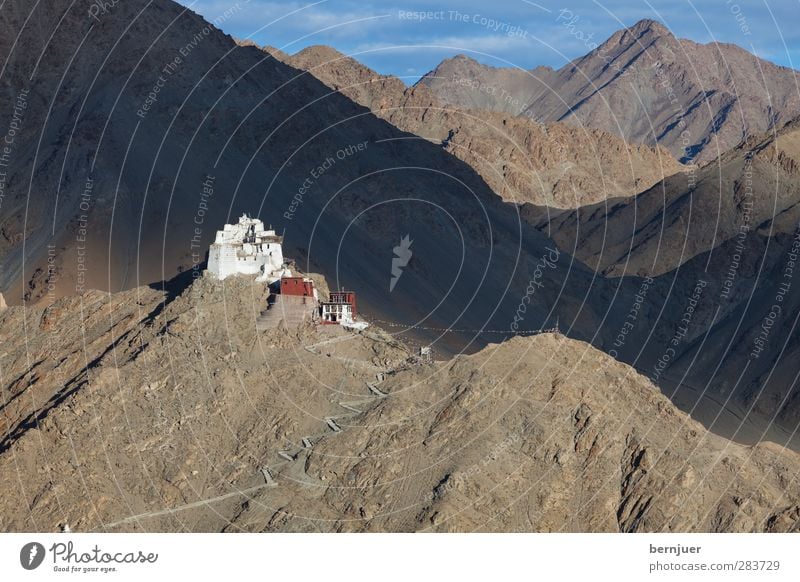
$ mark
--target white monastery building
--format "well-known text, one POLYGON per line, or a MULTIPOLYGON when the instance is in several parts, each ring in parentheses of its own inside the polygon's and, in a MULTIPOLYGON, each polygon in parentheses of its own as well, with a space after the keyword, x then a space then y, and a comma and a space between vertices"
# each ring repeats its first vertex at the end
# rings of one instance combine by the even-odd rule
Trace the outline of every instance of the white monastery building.
POLYGON ((207 270, 214 276, 221 280, 233 275, 258 275, 258 281, 271 283, 280 279, 284 274, 291 275, 285 267, 282 249, 282 238, 273 229, 265 230, 262 220, 248 217, 245 213, 236 224, 225 224, 223 230, 217 231, 215 242, 210 246, 207 270))
POLYGON ((311 278, 293 274, 283 256, 282 247, 283 237, 276 234, 272 227, 266 230, 262 221, 244 214, 236 224, 225 224, 223 230, 217 231, 214 243, 210 246, 207 273, 220 280, 237 275, 257 275, 256 281, 265 283, 270 286, 271 298, 267 308, 257 320, 257 329, 273 329, 282 322, 286 325, 296 326, 309 319, 315 323, 336 324, 356 331, 368 328, 367 322, 356 321, 356 292, 343 290, 330 292, 328 301, 320 301, 317 290, 311 278))

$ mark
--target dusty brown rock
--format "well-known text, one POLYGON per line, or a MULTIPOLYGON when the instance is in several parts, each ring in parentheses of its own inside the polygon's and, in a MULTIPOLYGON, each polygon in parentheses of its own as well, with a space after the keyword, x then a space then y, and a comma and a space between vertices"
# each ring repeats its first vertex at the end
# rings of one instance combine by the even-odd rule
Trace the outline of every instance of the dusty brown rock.
POLYGON ((749 137, 745 143, 722 156, 719 164, 710 164, 670 178, 637 196, 547 217, 543 209, 528 207, 522 213, 556 240, 562 250, 569 251, 603 274, 629 281, 640 278, 640 300, 653 306, 633 316, 635 329, 624 329, 614 342, 604 345, 626 361, 635 361, 638 368, 654 379, 679 407, 722 434, 738 438, 755 428, 746 442, 754 442, 769 434, 769 439, 796 445, 800 391, 796 384, 798 344, 795 319, 800 309, 800 297, 796 282, 796 264, 800 242, 800 172, 800 122, 793 121, 774 134, 749 137), (679 319, 666 326, 661 319, 677 315, 679 319))
POLYGON ((243 278, 217 283, 204 278, 166 305, 162 293, 145 288, 113 295, 94 293, 47 308, 13 308, 0 315, 0 334, 17 334, 28 325, 27 341, 3 355, 3 439, 0 448, 0 526, 4 531, 55 530, 65 522, 75 531, 792 531, 797 526, 799 456, 773 444, 744 447, 714 435, 679 411, 645 378, 586 344, 552 334, 511 340, 474 354, 425 366, 403 366, 411 351, 377 328, 349 339, 333 326, 256 332, 255 315, 265 299, 263 287, 243 278), (388 397, 378 398, 365 387, 380 371, 370 363, 376 356, 396 369, 379 387, 388 397), (276 486, 268 486, 261 470, 269 466, 276 486), (324 420, 333 416, 341 431, 333 432, 324 420), (300 442, 310 436, 311 449, 300 442))
MULTIPOLYGON (((550 241, 520 220, 516 208, 503 202, 471 167, 435 144, 415 139, 324 85, 310 74, 284 64, 263 50, 241 45, 184 6, 165 0, 120 2, 94 26, 85 17, 90 0, 58 0, 49 6, 14 4, 0 21, 0 49, 9 54, 8 83, 0 87, 2 98, 12 104, 22 87, 29 87, 24 130, 16 138, 17 155, 9 171, 3 207, 0 241, 0 288, 11 305, 42 303, 90 289, 113 291, 185 277, 202 268, 206 251, 219 228, 247 211, 285 233, 284 256, 295 258, 304 270, 321 272, 338 285, 358 289, 360 305, 375 317, 394 318, 402 323, 431 312, 431 327, 447 326, 464 313, 463 327, 478 328, 493 314, 498 300, 516 306, 527 284, 518 261, 541 256, 550 241), (418 250, 397 287, 389 293, 393 248, 408 234, 418 250), (163 73, 166 79, 154 103, 149 97, 163 73), (331 158, 336 163, 326 172, 316 171, 331 158), (57 266, 57 278, 50 279, 49 260, 57 266), (36 151, 39 160, 49 160, 33 171, 36 151), (64 70, 96 73, 63 75, 64 70), (203 191, 211 178, 213 194, 203 191), (475 302, 465 314, 464 307, 474 296, 475 302), (463 266, 451 259, 464 256, 463 266), (191 55, 180 55, 191 44, 191 55), (483 277, 488 267, 495 276, 483 277)), ((544 304, 531 309, 530 326, 547 313, 544 304)), ((464 347, 461 338, 445 338, 455 352, 464 347)))
MULTIPOLYGON (((85 18, 88 1, 58 0, 50 6, 15 4, 0 22, 0 49, 9 53, 8 82, 0 88, 3 100, 14 103, 21 88, 29 86, 25 128, 16 138, 17 155, 7 177, 0 237, 11 241, 0 245, 0 287, 10 305, 43 303, 91 289, 113 291, 195 275, 217 230, 245 212, 256 215, 285 235, 284 256, 295 258, 304 270, 319 272, 338 285, 358 289, 360 306, 374 317, 406 323, 430 313, 430 327, 445 327, 457 320, 466 329, 505 328, 528 284, 527 271, 553 243, 520 219, 517 208, 498 197, 475 170, 437 144, 411 136, 321 83, 315 76, 285 64, 263 50, 241 45, 185 7, 166 0, 120 2, 94 26, 85 18), (389 292, 393 249, 406 234, 414 241, 415 254, 398 285, 389 292), (175 57, 200 34, 203 40, 176 64, 175 57), (163 72, 165 80, 154 103, 150 97, 163 72), (63 75, 64 69, 98 73, 63 75), (52 161, 33 169, 35 159, 52 161), (51 260, 57 277, 51 279, 51 260)), ((607 308, 569 300, 568 311, 594 321, 607 308)), ((544 300, 529 308, 525 326, 538 327, 551 309, 544 300)), ((565 260, 547 274, 590 281, 591 273, 571 268, 565 260)), ((446 350, 460 351, 474 336, 442 338, 446 350)), ((577 281, 569 288, 584 289, 577 281)))
POLYGON ((676 174, 635 196, 556 215, 540 208, 527 208, 522 214, 545 231, 567 252, 571 252, 591 266, 611 276, 661 274, 670 272, 699 255, 713 251, 743 233, 753 231, 792 234, 800 217, 797 204, 800 199, 800 120, 795 120, 777 132, 754 136, 724 155, 719 162, 676 174))
POLYGON ((800 96, 797 91, 796 71, 760 59, 738 46, 720 43, 701 44, 677 38, 661 24, 652 20, 643 20, 628 28, 618 31, 596 49, 555 71, 542 68, 533 71, 509 70, 485 66, 463 56, 445 61, 422 80, 443 102, 464 105, 480 102, 484 107, 521 114, 545 122, 559 121, 605 130, 632 142, 663 145, 679 160, 702 163, 712 160, 741 143, 747 136, 778 128, 800 114, 800 96))
POLYGON ((448 151, 474 168, 494 191, 508 201, 561 208, 570 208, 636 193, 683 168, 665 149, 629 144, 607 132, 557 123, 541 124, 526 118, 484 110, 444 105, 424 83, 409 89, 397 78, 378 74, 354 60, 329 47, 315 45, 283 60, 292 66, 308 71, 332 89, 345 95, 401 129, 440 144, 448 151))
POLYGON ((509 67, 497 67, 485 65, 466 55, 460 54, 444 60, 432 71, 423 76, 418 85, 428 86, 442 102, 462 108, 503 112, 515 116, 524 112, 532 97, 547 89, 547 83, 555 73, 551 67, 541 66, 531 70, 509 67))

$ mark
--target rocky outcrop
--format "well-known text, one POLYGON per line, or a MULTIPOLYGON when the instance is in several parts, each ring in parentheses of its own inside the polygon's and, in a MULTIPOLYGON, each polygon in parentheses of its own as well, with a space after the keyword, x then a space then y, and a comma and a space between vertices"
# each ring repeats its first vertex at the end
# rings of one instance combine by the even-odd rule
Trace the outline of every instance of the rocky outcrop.
POLYGON ((524 113, 532 97, 546 91, 548 82, 555 72, 552 68, 542 66, 528 71, 520 68, 500 67, 485 65, 466 55, 460 54, 443 61, 432 71, 423 76, 417 86, 427 86, 443 103, 466 109, 473 109, 502 112, 514 116, 524 113))
POLYGON ((676 175, 635 197, 554 215, 545 209, 526 207, 521 213, 555 239, 563 251, 570 251, 603 274, 622 279, 641 278, 640 290, 627 323, 621 324, 617 338, 604 347, 656 380, 678 406, 723 434, 738 438, 792 440, 800 419, 797 411, 800 400, 794 361, 800 351, 795 322, 800 305, 796 279, 796 263, 800 246, 800 172, 800 122, 795 120, 773 135, 754 136, 722 157, 719 165, 709 165, 685 175, 676 175), (663 318, 677 318, 664 325, 663 318))

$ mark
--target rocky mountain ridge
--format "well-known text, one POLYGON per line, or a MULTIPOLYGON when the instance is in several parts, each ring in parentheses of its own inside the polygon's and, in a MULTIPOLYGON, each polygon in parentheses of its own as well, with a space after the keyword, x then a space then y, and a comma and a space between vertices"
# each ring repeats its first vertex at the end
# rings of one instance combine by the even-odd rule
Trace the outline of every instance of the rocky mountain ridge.
MULTIPOLYGON (((357 289, 362 307, 407 325, 428 317, 429 327, 445 327, 462 317, 461 326, 476 330, 493 317, 502 318, 490 327, 508 327, 498 303, 516 304, 527 283, 518 261, 533 263, 551 242, 520 219, 516 208, 503 202, 474 170, 436 144, 415 139, 304 73, 251 46, 242 46, 190 10, 167 0, 138 1, 115 5, 114 11, 93 25, 85 19, 88 1, 60 1, 49 8, 15 6, 1 22, 12 72, 0 93, 12 102, 21 86, 30 85, 25 128, 18 136, 0 219, 0 286, 9 304, 46 304, 87 289, 116 290, 169 281, 180 273, 199 272, 216 231, 246 212, 276 226, 285 235, 284 252, 306 271, 322 272, 338 285, 357 289), (419 250, 397 286, 389 293, 392 250, 404 236, 410 236, 419 250), (488 267, 496 276, 491 281, 482 276, 488 267), (464 257, 463 264, 453 263, 452 257, 464 257)), ((548 312, 538 305, 528 321, 534 327, 548 312)), ((569 276, 590 277, 585 270, 569 276)))
POLYGON ((646 19, 617 32, 594 50, 554 71, 546 69, 531 71, 499 69, 483 65, 463 56, 447 60, 420 80, 443 102, 460 106, 480 102, 484 107, 514 113, 543 122, 561 121, 576 125, 602 129, 632 142, 664 146, 680 161, 702 163, 714 160, 752 135, 779 128, 800 114, 800 90, 796 71, 763 60, 735 45, 718 43, 702 44, 676 37, 660 23, 646 19))
MULTIPOLYGON (((399 78, 381 75, 330 47, 314 46, 302 50, 295 55, 281 57, 287 64, 309 72, 332 89, 350 98, 400 129, 442 145, 444 149, 474 168, 492 189, 506 201, 517 203, 531 203, 559 208, 570 208, 637 193, 662 179, 685 169, 665 149, 629 144, 607 132, 556 123, 540 124, 527 119, 484 110, 445 105, 422 83, 408 89, 399 78)), ((277 54, 268 46, 266 52, 277 54)))

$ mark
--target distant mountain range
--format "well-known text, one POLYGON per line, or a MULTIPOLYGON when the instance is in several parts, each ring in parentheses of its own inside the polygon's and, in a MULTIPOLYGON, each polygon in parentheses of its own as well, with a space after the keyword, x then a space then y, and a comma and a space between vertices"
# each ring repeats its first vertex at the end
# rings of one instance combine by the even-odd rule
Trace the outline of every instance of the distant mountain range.
POLYGON ((800 114, 800 80, 796 71, 763 60, 735 45, 718 43, 700 44, 676 37, 661 24, 652 20, 643 20, 628 28, 618 31, 597 48, 557 70, 541 67, 530 71, 489 67, 462 55, 446 60, 420 80, 444 103, 502 111, 544 122, 560 121, 607 131, 632 142, 664 146, 680 161, 702 163, 714 159, 742 142, 750 135, 780 127, 800 114))
POLYGON ((347 96, 400 129, 442 145, 445 150, 472 166, 496 193, 509 202, 538 204, 559 208, 573 208, 607 199, 632 195, 684 169, 664 148, 630 144, 606 131, 560 123, 541 124, 521 116, 481 109, 479 104, 472 108, 444 104, 424 83, 408 89, 398 78, 382 75, 329 47, 314 45, 290 57, 267 46, 265 50, 290 65, 309 72, 335 91, 347 96))
POLYGON ((608 275, 669 273, 699 254, 714 252, 726 243, 752 232, 761 232, 771 235, 781 232, 792 233, 800 217, 800 118, 788 124, 773 134, 755 135, 720 157, 719 161, 705 166, 692 173, 674 175, 635 196, 558 213, 545 208, 526 208, 523 214, 539 227, 552 234, 562 247, 573 252, 586 263, 608 275))

